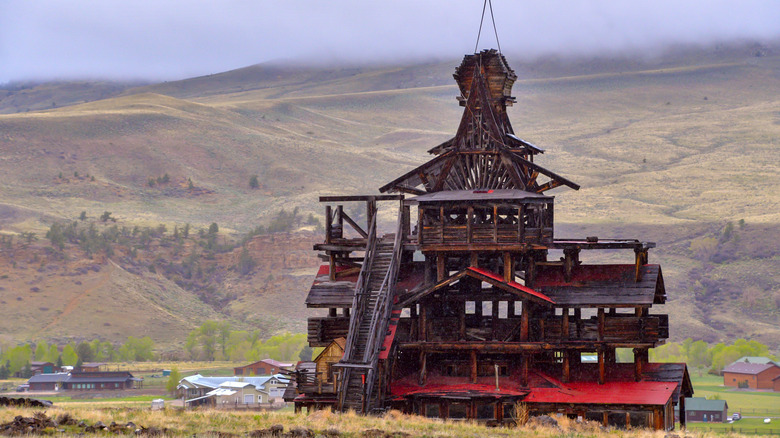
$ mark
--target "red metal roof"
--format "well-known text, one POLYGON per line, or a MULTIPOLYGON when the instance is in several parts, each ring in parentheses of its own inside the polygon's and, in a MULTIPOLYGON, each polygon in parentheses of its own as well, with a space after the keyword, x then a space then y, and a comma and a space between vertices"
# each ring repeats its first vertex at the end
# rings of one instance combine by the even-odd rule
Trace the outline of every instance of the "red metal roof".
POLYGON ((563 403, 586 404, 623 404, 646 405, 664 405, 669 401, 677 387, 677 383, 667 382, 651 382, 642 381, 638 382, 606 382, 602 385, 595 382, 571 382, 560 388, 532 388, 530 393, 523 401, 531 403, 563 403))
POLYGON ((499 391, 496 390, 494 377, 479 377, 476 384, 468 383, 469 379, 465 377, 433 375, 429 374, 425 386, 419 386, 416 376, 407 376, 392 383, 390 391, 391 395, 397 397, 419 396, 442 397, 490 397, 523 396, 528 394, 529 390, 520 388, 517 379, 506 377, 499 377, 499 391))
POLYGON ((388 333, 385 338, 382 345, 382 349, 380 352, 378 357, 380 360, 387 359, 396 333, 397 328, 397 324, 399 320, 401 313, 401 309, 393 310, 389 324, 388 333))
MULTIPOLYGON (((315 279, 315 283, 322 282, 327 282, 331 281, 329 278, 330 268, 329 264, 324 264, 320 266, 315 279)), ((347 281, 356 282, 359 274, 356 273, 351 275, 340 277, 338 277, 338 281, 347 281)), ((336 273, 350 269, 350 267, 342 266, 335 266, 336 273)))
POLYGON ((548 302, 552 304, 556 304, 551 298, 544 294, 514 281, 507 282, 500 276, 490 271, 476 267, 469 267, 468 270, 469 270, 490 278, 497 282, 504 284, 512 288, 548 302))
POLYGON ((495 388, 495 376, 479 376, 476 383, 472 384, 469 377, 459 376, 442 376, 434 372, 428 374, 426 385, 422 386, 418 384, 418 373, 412 373, 391 383, 390 393, 393 397, 400 398, 411 396, 450 397, 457 398, 524 396, 523 401, 537 403, 610 404, 651 405, 664 405, 671 399, 676 402, 675 392, 680 384, 678 376, 664 376, 655 372, 663 369, 666 364, 649 363, 645 367, 650 374, 643 374, 643 380, 637 382, 633 381, 633 364, 614 364, 607 376, 607 382, 599 384, 596 380, 599 367, 586 367, 595 370, 595 374, 590 372, 578 373, 575 382, 564 383, 552 375, 536 371, 529 372, 528 387, 520 387, 520 375, 516 371, 512 375, 499 377, 499 392, 495 388))

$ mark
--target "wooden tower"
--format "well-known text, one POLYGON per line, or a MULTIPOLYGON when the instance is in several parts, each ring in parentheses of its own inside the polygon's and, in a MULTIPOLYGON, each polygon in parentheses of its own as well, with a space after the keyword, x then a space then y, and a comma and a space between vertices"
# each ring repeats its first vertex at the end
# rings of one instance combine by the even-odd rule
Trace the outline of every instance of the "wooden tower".
POLYGON ((426 416, 474 419, 497 423, 514 423, 516 402, 524 402, 532 414, 556 412, 619 426, 644 426, 667 430, 674 427, 673 407, 693 393, 685 364, 656 364, 648 362, 648 351, 668 338, 668 315, 650 313, 651 306, 666 302, 661 266, 648 264, 648 251, 655 244, 632 239, 556 239, 554 232, 554 197, 544 193, 561 185, 576 189, 580 186, 534 163, 534 157, 545 151, 515 135, 505 109, 516 101, 510 94, 516 75, 499 52, 488 50, 465 57, 454 76, 462 93, 457 99, 465 109, 455 137, 428 151, 436 157, 379 188, 381 195, 321 197, 326 205, 326 242, 314 246, 328 263, 322 266, 306 300, 307 307, 330 309, 327 316, 309 319, 309 339, 311 346, 325 346, 344 336, 345 351, 324 391, 302 391, 295 400, 297 406, 351 409, 366 413, 391 407, 426 416), (377 203, 390 200, 399 207, 395 233, 378 236, 376 224, 377 203), (631 251, 629 264, 588 264, 582 254, 605 249, 631 251), (360 224, 344 212, 343 202, 365 202, 367 223, 360 224), (618 349, 625 349, 631 361, 618 361, 618 349))

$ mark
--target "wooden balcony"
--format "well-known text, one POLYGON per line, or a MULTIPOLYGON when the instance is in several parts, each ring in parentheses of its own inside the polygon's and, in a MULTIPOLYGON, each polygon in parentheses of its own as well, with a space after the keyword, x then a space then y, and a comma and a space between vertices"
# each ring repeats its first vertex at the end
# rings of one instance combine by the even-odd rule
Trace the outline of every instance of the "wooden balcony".
POLYGON ((668 338, 668 315, 635 316, 634 315, 605 315, 603 328, 600 334, 598 317, 579 320, 570 319, 568 327, 568 335, 564 337, 562 331, 563 323, 561 315, 545 318, 531 318, 529 324, 529 338, 523 342, 520 338, 521 317, 495 318, 485 317, 476 323, 467 319, 462 321, 457 317, 428 318, 424 333, 426 337, 424 341, 419 338, 420 329, 418 319, 402 319, 399 323, 397 333, 410 342, 449 343, 459 342, 516 343, 521 342, 561 345, 583 343, 592 344, 603 343, 627 345, 634 344, 640 345, 653 344, 668 338))
POLYGON ((508 204, 502 201, 491 204, 483 202, 474 205, 464 204, 429 205, 420 204, 418 221, 417 242, 421 250, 464 250, 519 249, 528 245, 542 245, 547 246, 553 244, 553 206, 552 201, 527 203, 523 200, 516 204, 508 204))

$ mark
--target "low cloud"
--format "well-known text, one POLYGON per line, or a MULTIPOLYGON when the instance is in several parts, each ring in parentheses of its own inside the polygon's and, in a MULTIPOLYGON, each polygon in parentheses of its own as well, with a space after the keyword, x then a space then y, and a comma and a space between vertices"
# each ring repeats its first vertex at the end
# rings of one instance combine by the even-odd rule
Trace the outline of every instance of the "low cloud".
MULTIPOLYGON (((67 78, 174 79, 214 73, 272 60, 326 63, 350 63, 453 58, 474 50, 482 7, 482 1, 414 0, 373 1, 341 0, 260 1, 228 0, 219 2, 173 0, 167 1, 5 0, 0 3, 0 81, 67 78)), ((580 55, 651 52, 670 44, 707 44, 742 39, 764 41, 780 37, 780 3, 773 0, 747 0, 739 2, 720 0, 647 0, 624 2, 605 0, 556 0, 541 2, 495 0, 494 10, 502 51, 531 58, 543 54, 580 55)), ((488 14, 478 48, 497 46, 488 14)))

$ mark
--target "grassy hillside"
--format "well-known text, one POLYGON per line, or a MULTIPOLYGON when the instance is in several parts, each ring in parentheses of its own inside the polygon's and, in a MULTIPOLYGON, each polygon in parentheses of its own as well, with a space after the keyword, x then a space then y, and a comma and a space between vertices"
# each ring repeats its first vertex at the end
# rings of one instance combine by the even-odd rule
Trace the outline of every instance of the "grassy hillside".
MULTIPOLYGON (((372 193, 381 185, 429 158, 425 151, 454 135, 461 113, 451 75, 460 59, 423 65, 322 68, 256 66, 216 75, 121 90, 111 98, 84 97, 58 98, 73 105, 0 116, 0 233, 36 232, 40 238, 54 221, 75 220, 83 210, 92 218, 108 210, 123 224, 145 226, 193 224, 198 229, 216 221, 225 234, 245 232, 267 221, 283 207, 321 215, 318 195, 372 193), (169 183, 150 185, 149 180, 168 174, 169 183), (259 176, 260 188, 251 190, 248 183, 253 174, 259 176)), ((779 347, 780 255, 772 242, 780 240, 780 156, 777 152, 780 123, 780 51, 772 47, 736 46, 701 49, 684 48, 658 59, 533 60, 507 56, 518 75, 510 116, 517 135, 546 149, 536 162, 581 184, 582 190, 555 189, 558 236, 637 237, 659 243, 650 260, 663 263, 673 338, 697 337, 712 341, 746 335, 779 347), (728 221, 736 230, 724 234, 728 221)), ((164 319, 148 301, 161 288, 149 276, 124 272, 116 259, 78 261, 101 267, 55 300, 28 292, 34 271, 10 270, 17 283, 3 284, 1 293, 21 297, 27 305, 4 315, 9 325, 47 319, 47 325, 9 332, 16 339, 77 336, 86 327, 58 325, 71 318, 41 318, 41 306, 65 317, 68 303, 90 291, 121 290, 125 306, 142 308, 154 316, 142 324, 174 339, 204 317, 230 318, 243 324, 277 324, 265 316, 284 314, 282 327, 301 328, 304 316, 302 299, 309 276, 305 267, 285 267, 299 276, 294 280, 276 274, 271 261, 285 256, 280 254, 263 262, 252 281, 238 277, 218 285, 215 294, 230 298, 218 309, 196 295, 176 301, 189 303, 187 308, 171 307, 164 319), (177 321, 175 331, 161 325, 160 321, 177 321)), ((120 329, 92 324, 90 333, 108 337, 120 329)), ((383 216, 389 225, 395 214, 388 210, 383 216)), ((127 317, 126 330, 139 321, 127 317)))

